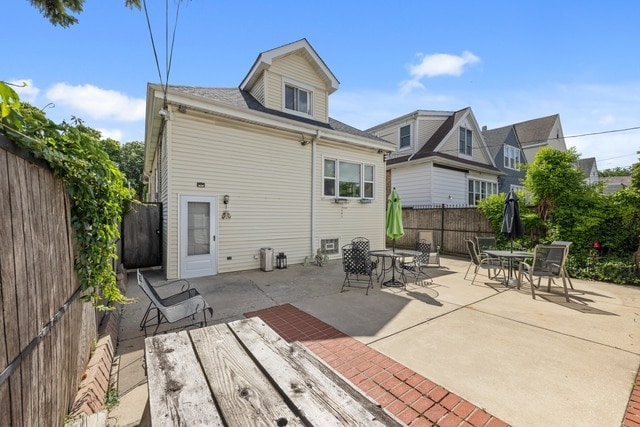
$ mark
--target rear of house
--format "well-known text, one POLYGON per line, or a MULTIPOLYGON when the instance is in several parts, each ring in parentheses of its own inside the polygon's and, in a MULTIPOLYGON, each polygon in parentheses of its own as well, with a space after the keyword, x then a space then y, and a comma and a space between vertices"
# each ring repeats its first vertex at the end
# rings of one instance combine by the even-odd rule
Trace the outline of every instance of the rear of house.
POLYGON ((341 246, 357 236, 369 237, 372 247, 384 247, 385 197, 385 154, 394 149, 389 143, 329 117, 329 95, 339 88, 339 82, 305 39, 261 53, 238 88, 220 88, 148 85, 145 148, 145 175, 149 184, 148 200, 162 202, 163 220, 163 265, 167 278, 205 276, 225 272, 259 268, 261 254, 270 253, 264 249, 286 253, 289 263, 302 263, 322 247, 330 256, 339 257, 341 246))

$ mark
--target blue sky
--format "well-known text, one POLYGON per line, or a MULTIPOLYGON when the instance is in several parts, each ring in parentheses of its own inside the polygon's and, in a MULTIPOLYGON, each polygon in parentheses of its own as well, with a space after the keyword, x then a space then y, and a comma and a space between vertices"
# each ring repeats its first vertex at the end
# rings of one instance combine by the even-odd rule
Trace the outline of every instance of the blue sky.
MULTIPOLYGON (((238 87, 259 53, 306 37, 340 82, 340 89, 330 97, 330 116, 362 130, 418 109, 455 111, 470 105, 479 124, 494 128, 559 113, 568 147, 575 147, 582 157, 596 157, 599 170, 636 163, 640 155, 640 129, 619 130, 640 127, 640 57, 638 53, 640 1, 486 1, 461 0, 456 2, 414 1, 329 1, 320 2, 183 0, 179 9, 169 84, 222 87, 238 87)), ((0 61, 0 81, 26 81, 29 87, 19 90, 23 100, 46 110, 48 117, 58 122, 76 115, 88 125, 121 142, 143 139, 146 84, 160 81, 144 12, 124 7, 124 0, 87 0, 77 25, 67 28, 53 27, 27 0, 9 0, 2 5, 3 32, 12 45, 4 45, 11 57, 0 61)), ((151 24, 164 80, 167 58, 165 1, 147 0, 151 24)), ((169 0, 169 44, 175 23, 177 0, 169 0)))

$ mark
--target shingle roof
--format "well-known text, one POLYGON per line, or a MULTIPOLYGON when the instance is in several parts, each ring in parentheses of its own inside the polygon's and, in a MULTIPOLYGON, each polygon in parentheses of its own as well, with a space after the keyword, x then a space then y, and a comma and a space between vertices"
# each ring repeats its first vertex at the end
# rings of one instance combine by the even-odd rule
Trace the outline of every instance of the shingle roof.
POLYGON ((603 193, 605 194, 609 194, 615 191, 620 190, 631 185, 631 176, 614 176, 610 177, 604 177, 600 179, 606 184, 603 193))
POLYGON ((355 128, 337 120, 330 118, 327 123, 268 108, 263 105, 248 92, 237 88, 202 87, 171 85, 170 90, 191 95, 226 104, 238 108, 260 112, 288 119, 297 122, 309 124, 322 128, 364 138, 370 139, 389 144, 389 142, 364 131, 355 128))
POLYGON ((482 131, 482 134, 490 152, 493 158, 495 158, 506 141, 510 133, 511 133, 514 126, 510 125, 504 127, 488 130, 482 131))
POLYGON ((534 144, 548 141, 550 137, 551 131, 559 117, 558 113, 550 116, 539 118, 517 123, 513 125, 521 145, 524 147, 534 144))
POLYGON ((589 176, 596 162, 595 158, 592 157, 590 158, 579 159, 578 162, 579 166, 587 177, 589 176))

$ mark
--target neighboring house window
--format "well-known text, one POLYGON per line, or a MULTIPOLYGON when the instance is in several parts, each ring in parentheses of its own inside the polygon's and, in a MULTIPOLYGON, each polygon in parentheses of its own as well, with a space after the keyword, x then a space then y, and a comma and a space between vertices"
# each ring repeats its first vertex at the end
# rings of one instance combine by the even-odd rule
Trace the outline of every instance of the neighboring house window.
POLYGON ((466 128, 460 127, 459 130, 459 153, 468 156, 472 156, 472 131, 466 128))
POLYGON ((504 144, 504 167, 511 169, 517 169, 517 166, 520 162, 520 149, 516 147, 504 144))
POLYGON ((284 87, 285 109, 309 115, 312 115, 312 91, 286 83, 284 87))
POLYGON ((510 185, 510 190, 515 191, 516 191, 520 192, 525 190, 525 188, 524 186, 516 185, 512 185, 514 184, 510 185))
POLYGON ((468 182, 469 195, 468 204, 472 206, 476 205, 478 201, 486 198, 491 195, 497 194, 497 182, 483 181, 479 180, 469 179, 468 182))
POLYGON ((399 148, 401 149, 405 148, 410 147, 411 143, 410 132, 411 128, 409 124, 400 128, 400 141, 399 148))
POLYGON ((374 195, 374 166, 360 163, 331 159, 325 159, 323 171, 323 195, 331 197, 358 198, 373 199, 374 195))

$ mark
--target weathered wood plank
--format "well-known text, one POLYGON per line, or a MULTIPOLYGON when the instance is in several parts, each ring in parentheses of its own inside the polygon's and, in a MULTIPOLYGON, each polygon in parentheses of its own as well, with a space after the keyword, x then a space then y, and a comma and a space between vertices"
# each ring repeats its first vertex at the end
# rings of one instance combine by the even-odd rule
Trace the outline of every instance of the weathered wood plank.
MULTIPOLYGON (((10 207, 10 178, 8 174, 7 151, 0 150, 0 219, 0 236, 2 236, 2 245, 0 245, 0 287, 4 290, 0 294, 0 309, 3 321, 0 321, 0 348, 0 369, 4 369, 12 359, 7 350, 11 345, 11 341, 17 341, 17 337, 12 332, 12 328, 8 327, 5 331, 4 325, 6 321, 10 326, 15 320, 15 310, 10 308, 15 306, 15 273, 13 261, 13 239, 10 220, 11 216, 10 207)), ((0 414, 11 414, 10 390, 9 383, 6 382, 0 386, 0 414)))
POLYGON ((311 425, 324 426, 369 426, 399 425, 389 418, 383 422, 377 416, 366 409, 338 384, 326 376, 324 372, 308 359, 300 349, 291 346, 258 318, 238 320, 229 324, 231 329, 253 355, 253 357, 272 380, 300 411, 300 417, 311 425))
POLYGON ((190 332, 196 352, 207 357, 200 357, 201 364, 223 418, 228 426, 243 426, 274 425, 274 419, 277 425, 283 425, 292 426, 303 425, 299 418, 293 413, 277 390, 262 373, 226 325, 222 324, 194 330, 190 332))
MULTIPOLYGON (((18 356, 26 344, 24 341, 28 339, 24 331, 26 320, 26 312, 19 309, 19 303, 25 299, 24 286, 26 279, 26 268, 24 252, 23 209, 21 193, 26 190, 21 185, 19 177, 20 173, 19 164, 21 160, 14 156, 8 156, 7 169, 11 182, 9 189, 9 195, 11 218, 11 232, 13 239, 13 259, 15 272, 13 286, 6 289, 11 298, 4 314, 14 321, 10 333, 10 338, 7 342, 8 359, 11 361, 18 356)), ((22 423, 24 419, 21 391, 23 387, 22 379, 23 369, 22 365, 15 370, 10 379, 11 395, 11 419, 18 424, 22 423)))
POLYGON ((148 381, 150 414, 154 426, 223 426, 204 375, 196 357, 187 332, 182 332, 152 337, 145 339, 145 351, 148 381))

